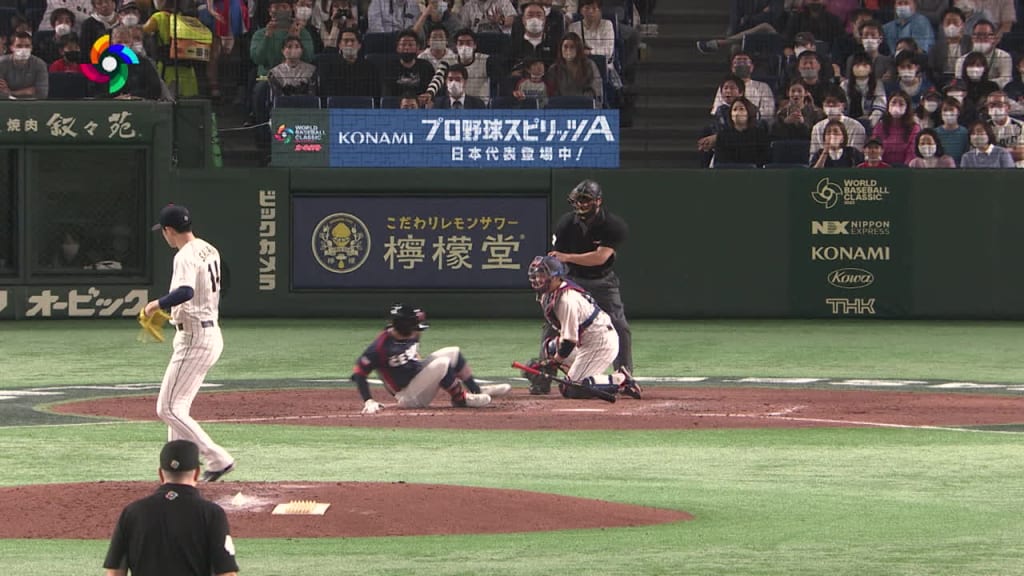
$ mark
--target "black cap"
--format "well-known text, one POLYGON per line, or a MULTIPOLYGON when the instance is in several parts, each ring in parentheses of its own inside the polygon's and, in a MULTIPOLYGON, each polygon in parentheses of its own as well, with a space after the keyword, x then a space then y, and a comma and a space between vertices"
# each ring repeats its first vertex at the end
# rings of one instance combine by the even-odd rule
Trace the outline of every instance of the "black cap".
POLYGON ((160 465, 161 469, 173 472, 177 472, 188 471, 198 469, 200 465, 199 458, 199 450, 197 445, 191 441, 187 440, 175 440, 166 443, 160 453, 160 465))
POLYGON ((189 229, 192 223, 191 217, 189 211, 185 206, 172 204, 169 204, 162 208, 159 215, 158 223, 152 226, 152 231, 158 231, 165 227, 170 227, 180 232, 189 229))

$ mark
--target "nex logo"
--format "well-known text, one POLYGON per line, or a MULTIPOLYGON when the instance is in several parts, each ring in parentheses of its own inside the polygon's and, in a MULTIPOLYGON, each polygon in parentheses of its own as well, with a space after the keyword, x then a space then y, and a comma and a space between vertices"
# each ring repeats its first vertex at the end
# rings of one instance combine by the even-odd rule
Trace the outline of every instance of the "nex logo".
POLYGON ((825 302, 831 306, 832 314, 874 315, 875 311, 874 306, 875 302, 875 298, 856 298, 852 299, 846 298, 827 298, 825 302))
POLYGON ((812 235, 849 235, 848 229, 849 221, 811 221, 811 231, 812 235))

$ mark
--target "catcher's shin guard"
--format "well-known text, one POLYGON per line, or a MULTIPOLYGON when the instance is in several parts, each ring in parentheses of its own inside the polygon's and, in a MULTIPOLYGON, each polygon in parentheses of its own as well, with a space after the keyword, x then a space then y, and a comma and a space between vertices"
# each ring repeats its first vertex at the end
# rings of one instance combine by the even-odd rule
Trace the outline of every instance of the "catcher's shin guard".
POLYGON ((591 390, 597 390, 614 395, 618 390, 618 386, 610 383, 604 384, 595 383, 594 377, 588 377, 579 382, 576 386, 559 383, 559 389, 563 397, 573 399, 588 399, 598 397, 591 390))

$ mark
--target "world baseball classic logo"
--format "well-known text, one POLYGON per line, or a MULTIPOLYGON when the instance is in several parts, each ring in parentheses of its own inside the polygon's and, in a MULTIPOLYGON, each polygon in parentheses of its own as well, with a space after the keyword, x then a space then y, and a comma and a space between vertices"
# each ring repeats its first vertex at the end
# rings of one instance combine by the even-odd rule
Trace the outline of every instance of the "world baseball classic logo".
POLYGON ((81 68, 85 76, 91 81, 97 83, 109 83, 108 90, 112 95, 123 88, 126 82, 129 64, 139 64, 139 58, 131 48, 122 44, 111 44, 109 33, 97 39, 90 50, 90 62, 82 64, 81 68))

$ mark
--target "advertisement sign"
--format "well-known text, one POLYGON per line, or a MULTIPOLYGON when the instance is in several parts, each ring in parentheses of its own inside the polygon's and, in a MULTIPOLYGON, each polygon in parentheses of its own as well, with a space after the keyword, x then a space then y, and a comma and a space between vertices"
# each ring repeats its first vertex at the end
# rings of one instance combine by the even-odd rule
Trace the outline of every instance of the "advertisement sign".
POLYGON ((908 314, 911 309, 911 288, 906 281, 911 275, 910 231, 907 200, 910 181, 905 172, 882 169, 850 171, 809 171, 793 175, 793 212, 791 286, 794 313, 815 317, 894 317, 908 314))
POLYGON ((459 196, 437 197, 386 195, 335 197, 295 195, 292 200, 292 284, 294 289, 328 289, 351 288, 399 289, 443 288, 447 289, 528 288, 527 269, 534 256, 546 253, 548 241, 549 204, 546 197, 459 196))
POLYGON ((272 165, 291 167, 377 167, 534 168, 615 168, 619 166, 619 119, 617 110, 561 109, 525 110, 276 109, 271 120, 272 142, 272 165))

